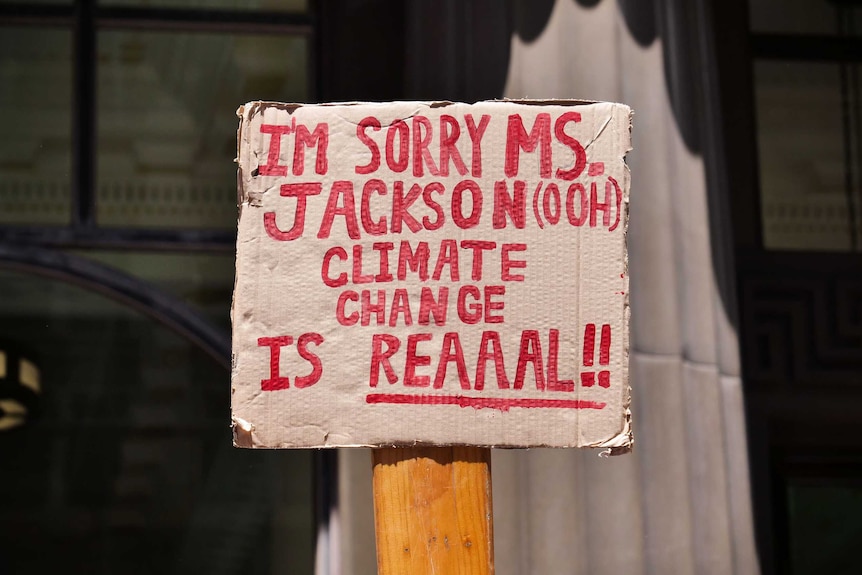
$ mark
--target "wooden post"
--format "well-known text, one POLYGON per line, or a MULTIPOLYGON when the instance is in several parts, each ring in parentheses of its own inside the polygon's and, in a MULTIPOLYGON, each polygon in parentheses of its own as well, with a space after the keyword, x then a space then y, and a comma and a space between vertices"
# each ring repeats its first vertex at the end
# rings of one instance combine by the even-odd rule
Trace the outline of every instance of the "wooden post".
POLYGON ((413 447, 374 449, 373 481, 378 575, 429 575, 433 573, 487 575, 494 574, 490 460, 490 449, 473 447, 413 447))

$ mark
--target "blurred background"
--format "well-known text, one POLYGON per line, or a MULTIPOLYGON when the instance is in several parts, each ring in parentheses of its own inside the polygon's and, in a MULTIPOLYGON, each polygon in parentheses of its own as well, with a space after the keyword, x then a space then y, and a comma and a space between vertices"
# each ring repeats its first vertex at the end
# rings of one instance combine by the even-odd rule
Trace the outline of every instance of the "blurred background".
POLYGON ((848 0, 41 0, 0 3, 0 573, 372 573, 374 559, 369 452, 245 452, 229 446, 230 318, 236 218, 236 107, 253 99, 299 102, 408 99, 577 98, 622 101, 635 109, 630 241, 636 454, 605 463, 593 454, 542 450, 494 453, 495 524, 499 573, 857 573, 856 546, 862 538, 862 174, 862 3, 848 0))

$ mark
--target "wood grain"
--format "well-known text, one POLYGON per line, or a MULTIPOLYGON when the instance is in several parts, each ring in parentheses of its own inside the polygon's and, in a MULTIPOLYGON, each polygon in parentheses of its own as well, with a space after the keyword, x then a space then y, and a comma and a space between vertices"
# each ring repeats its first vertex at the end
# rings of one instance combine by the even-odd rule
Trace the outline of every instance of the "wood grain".
POLYGON ((490 449, 471 447, 414 447, 375 449, 373 456, 374 465, 373 480, 378 567, 379 575, 469 574, 474 575, 490 575, 494 573, 490 462, 490 449))

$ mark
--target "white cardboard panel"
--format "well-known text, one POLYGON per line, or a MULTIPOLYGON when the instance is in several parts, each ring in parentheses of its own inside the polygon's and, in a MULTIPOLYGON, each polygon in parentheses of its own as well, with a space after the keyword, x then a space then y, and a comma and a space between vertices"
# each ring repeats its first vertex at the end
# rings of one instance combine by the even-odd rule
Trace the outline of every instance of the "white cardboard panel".
POLYGON ((242 447, 294 448, 431 444, 442 445, 600 447, 623 453, 631 446, 628 375, 629 306, 626 238, 629 175, 623 159, 630 147, 630 109, 622 104, 563 101, 492 101, 473 104, 400 102, 381 104, 306 105, 253 102, 239 108, 239 225, 233 319, 232 406, 235 444, 242 447))

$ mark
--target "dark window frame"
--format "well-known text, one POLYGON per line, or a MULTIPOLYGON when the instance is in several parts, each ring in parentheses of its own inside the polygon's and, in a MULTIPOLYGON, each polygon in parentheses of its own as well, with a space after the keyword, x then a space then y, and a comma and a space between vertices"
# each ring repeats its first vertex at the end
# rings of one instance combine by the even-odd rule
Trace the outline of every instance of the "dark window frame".
POLYGON ((318 84, 316 4, 310 1, 309 13, 299 14, 291 12, 145 7, 101 6, 96 0, 76 0, 69 5, 0 4, 0 31, 6 27, 61 28, 72 30, 72 75, 73 79, 72 128, 71 221, 65 226, 0 224, 0 242, 22 245, 69 249, 114 249, 204 251, 229 251, 235 248, 236 231, 197 229, 161 229, 104 227, 97 225, 95 180, 97 155, 96 114, 97 46, 98 30, 136 30, 202 33, 287 34, 305 36, 309 41, 308 74, 310 91, 309 100, 315 101, 320 91, 318 84))
MULTIPOLYGON (((188 253, 206 251, 229 252, 235 250, 236 232, 204 229, 161 229, 102 227, 96 223, 95 173, 97 154, 96 116, 97 40, 99 30, 139 30, 199 33, 288 34, 305 36, 308 40, 309 101, 316 101, 321 93, 320 55, 321 49, 318 0, 310 0, 308 13, 184 8, 100 6, 97 0, 73 0, 67 5, 0 4, 0 34, 4 28, 60 28, 72 31, 72 171, 70 178, 72 214, 66 226, 0 224, 0 268, 55 278, 94 290, 141 312, 190 340, 227 370, 231 364, 229 335, 216 328, 189 307, 140 280, 59 250, 105 249, 165 252, 180 251, 188 253)), ((337 452, 316 450, 313 455, 314 528, 317 533, 327 524, 337 501, 337 452)))
MULTIPOLYGON (((859 206, 855 204, 848 190, 848 205, 851 235, 851 250, 847 252, 824 251, 820 252, 766 248, 763 235, 763 210, 759 171, 759 156, 756 144, 757 140, 756 113, 754 99, 754 80, 753 64, 758 61, 797 62, 814 62, 828 64, 862 63, 862 37, 816 34, 751 32, 747 17, 745 18, 749 66, 745 72, 740 72, 739 77, 747 75, 742 84, 748 89, 742 93, 750 94, 751 114, 749 118, 750 147, 744 146, 755 160, 752 173, 754 180, 746 188, 751 191, 755 201, 747 200, 738 192, 734 197, 738 214, 748 206, 750 213, 749 217, 756 217, 756 223, 745 243, 746 250, 753 248, 756 255, 770 261, 774 258, 782 258, 782 254, 792 253, 814 263, 822 255, 838 254, 854 261, 862 261, 862 251, 856 230, 859 206)), ((835 1, 836 8, 844 10, 849 2, 835 1)))
POLYGON ((848 434, 862 408, 862 391, 858 376, 862 371, 857 357, 830 363, 829 354, 839 349, 828 333, 819 333, 840 310, 833 301, 817 299, 841 286, 855 285, 862 276, 861 252, 824 252, 769 249, 764 245, 755 100, 754 63, 759 60, 836 63, 862 60, 862 38, 751 32, 748 3, 755 0, 711 0, 717 44, 719 81, 717 89, 724 104, 720 112, 724 131, 720 144, 727 159, 727 193, 731 204, 737 296, 739 304, 739 333, 745 401, 755 534, 762 574, 787 573, 792 559, 786 486, 799 475, 799 467, 794 464, 802 452, 808 457, 804 473, 830 481, 842 481, 860 468, 842 464, 848 453, 862 454, 862 444, 855 434, 848 434), (818 361, 810 374, 794 374, 792 364, 818 361), (781 363, 780 369, 763 371, 764 355, 781 363), (778 330, 783 324, 786 332, 766 338, 764 330, 778 330), (783 315, 788 306, 797 306, 798 317, 783 315), (786 348, 768 347, 787 342, 794 344, 786 348), (773 323, 763 323, 771 312, 773 323), (779 324, 791 320, 798 323, 779 324))

